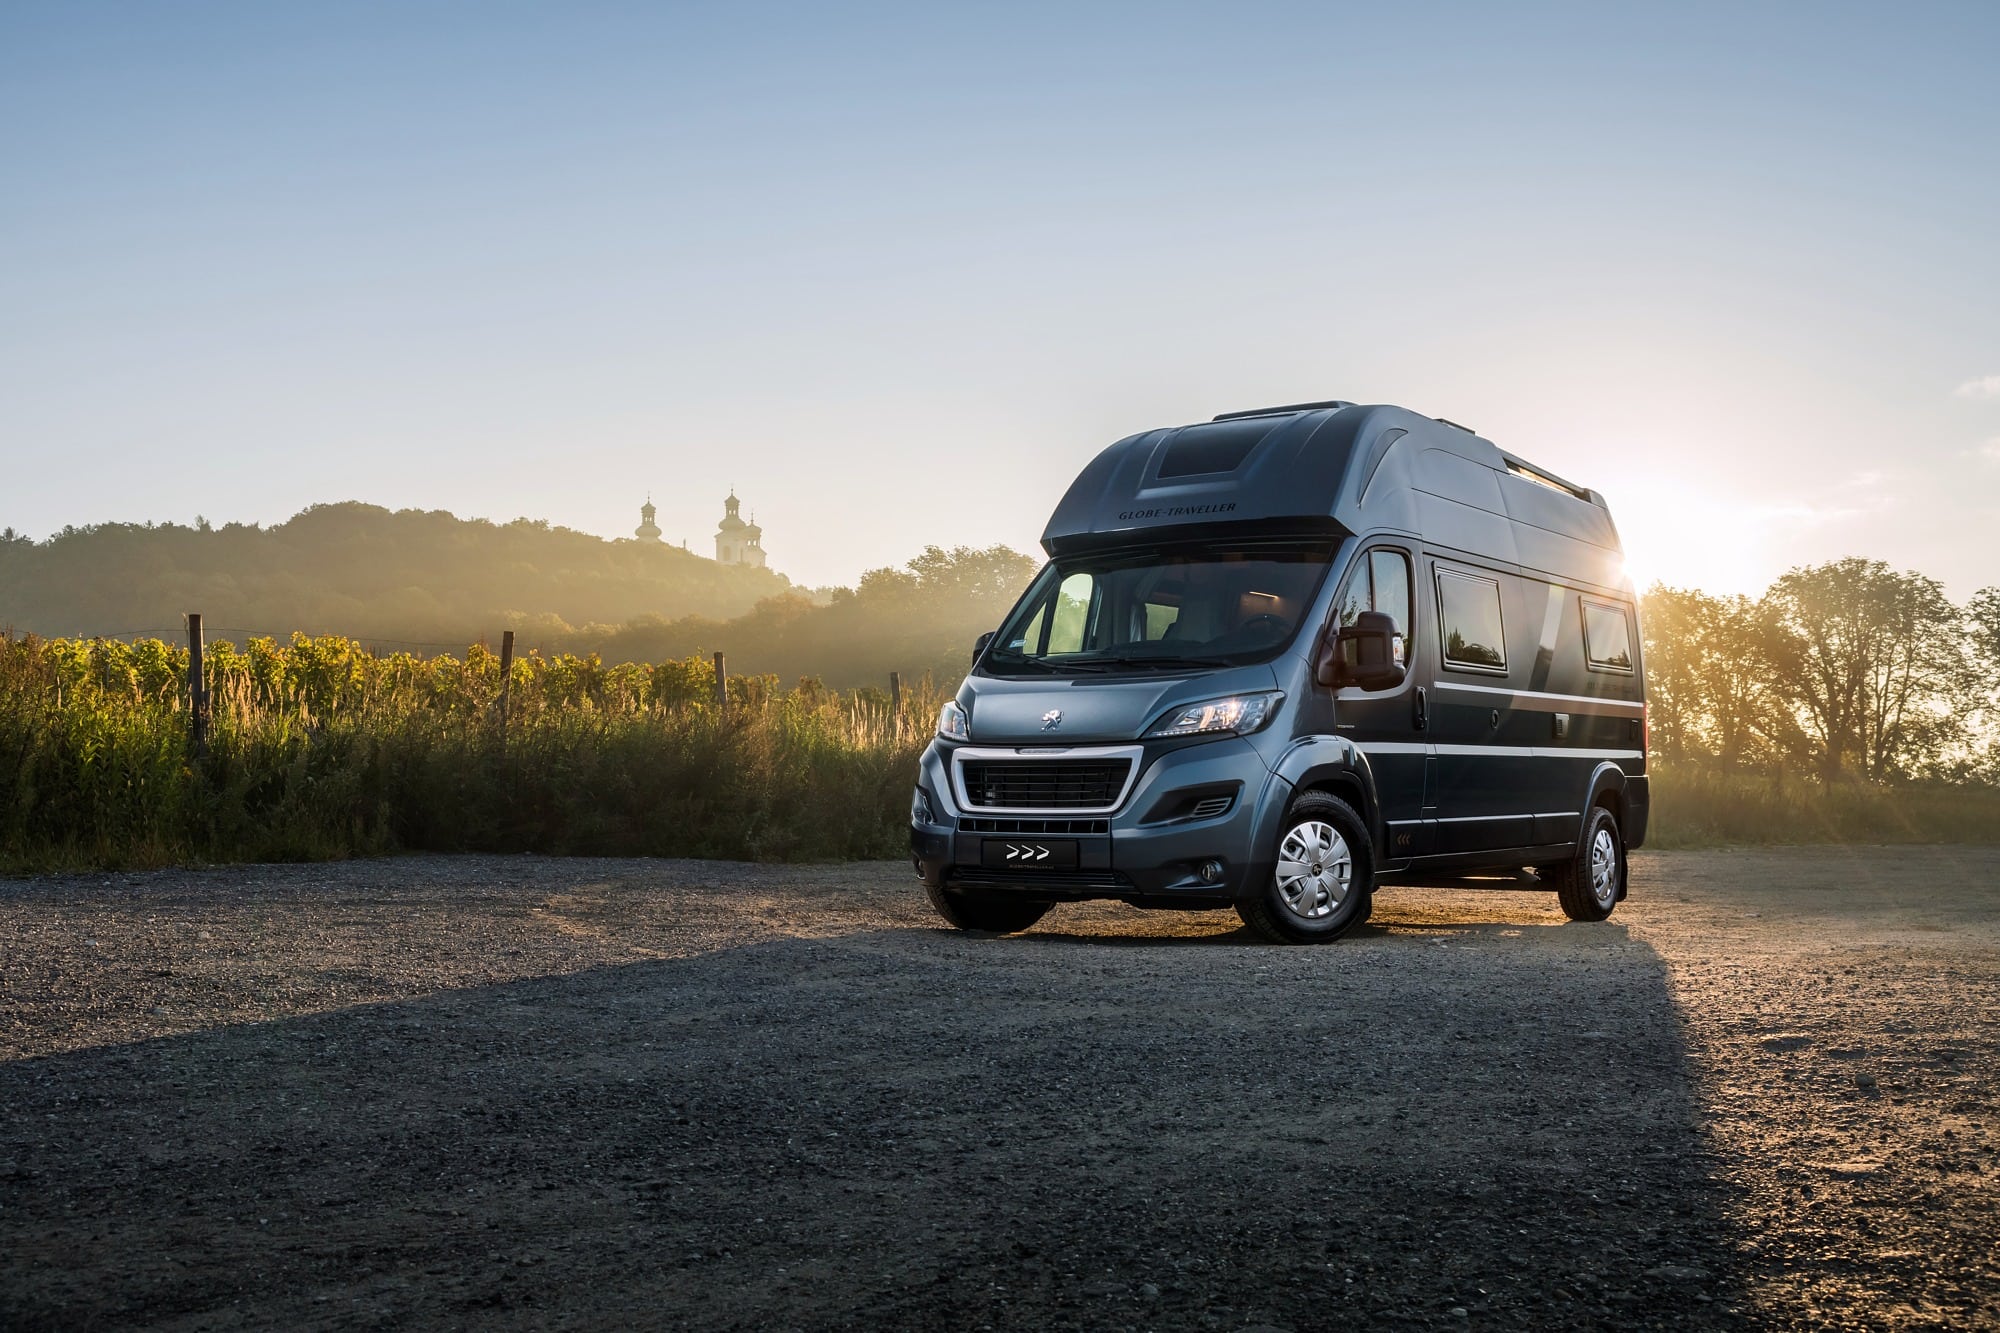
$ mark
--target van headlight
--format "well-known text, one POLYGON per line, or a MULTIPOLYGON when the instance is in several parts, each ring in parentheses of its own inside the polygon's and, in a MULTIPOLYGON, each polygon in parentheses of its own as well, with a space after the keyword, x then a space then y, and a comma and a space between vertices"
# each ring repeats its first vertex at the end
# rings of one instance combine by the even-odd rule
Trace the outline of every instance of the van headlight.
POLYGON ((1144 733, 1144 738, 1166 738, 1204 734, 1249 734, 1263 727, 1275 713, 1284 696, 1280 691, 1229 696, 1185 705, 1164 715, 1144 733))
POLYGON ((944 703, 939 715, 936 729, 939 736, 956 740, 969 740, 969 718, 967 712, 954 699, 944 703))

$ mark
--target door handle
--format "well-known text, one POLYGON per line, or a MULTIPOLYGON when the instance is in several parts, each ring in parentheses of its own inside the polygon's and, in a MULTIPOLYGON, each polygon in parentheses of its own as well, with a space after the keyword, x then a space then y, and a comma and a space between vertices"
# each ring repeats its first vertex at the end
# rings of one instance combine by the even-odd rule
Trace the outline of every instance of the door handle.
POLYGON ((1427 730, 1428 714, 1427 692, 1425 687, 1419 686, 1415 689, 1413 699, 1414 721, 1415 730, 1427 730))

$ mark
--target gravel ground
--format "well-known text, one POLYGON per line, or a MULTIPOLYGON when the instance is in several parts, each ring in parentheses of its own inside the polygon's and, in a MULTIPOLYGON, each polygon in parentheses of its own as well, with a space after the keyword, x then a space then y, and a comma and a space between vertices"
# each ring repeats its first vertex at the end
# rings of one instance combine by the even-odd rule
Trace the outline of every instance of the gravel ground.
POLYGON ((1262 947, 1227 914, 1142 913, 1111 905, 1060 907, 1027 936, 980 939, 939 930, 905 866, 767 867, 695 862, 445 858, 0 881, 0 1327, 1194 1327, 2000 1327, 2000 849, 1872 849, 1640 854, 1629 902, 1605 925, 1568 925, 1547 894, 1385 890, 1370 926, 1331 948, 1262 947))

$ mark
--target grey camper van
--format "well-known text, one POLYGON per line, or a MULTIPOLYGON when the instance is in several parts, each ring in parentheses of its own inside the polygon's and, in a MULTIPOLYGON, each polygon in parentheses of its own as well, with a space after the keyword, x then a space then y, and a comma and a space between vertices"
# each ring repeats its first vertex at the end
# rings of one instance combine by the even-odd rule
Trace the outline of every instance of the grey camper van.
POLYGON ((1234 908, 1256 932, 1281 943, 1329 941, 1368 917, 1376 885, 1477 879, 1553 889, 1571 919, 1603 920, 1626 894, 1626 853, 1643 842, 1649 813, 1643 674, 1635 599, 1605 500, 1454 424, 1399 408, 1332 401, 1263 409, 1130 436, 1103 450, 1072 483, 1041 538, 1050 559, 996 632, 980 640, 973 665, 922 757, 912 808, 912 855, 933 906, 954 926, 1002 933, 1028 928, 1058 901, 1107 898, 1153 908, 1234 908))

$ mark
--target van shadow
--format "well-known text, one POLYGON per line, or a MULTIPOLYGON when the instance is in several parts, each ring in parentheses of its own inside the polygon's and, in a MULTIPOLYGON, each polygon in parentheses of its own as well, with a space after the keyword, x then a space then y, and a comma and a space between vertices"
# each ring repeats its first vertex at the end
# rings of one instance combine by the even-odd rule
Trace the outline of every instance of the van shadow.
MULTIPOLYGON (((1525 930, 1575 929, 1587 932, 1600 927, 1565 920, 1548 892, 1515 892, 1399 886, 1377 893, 1370 920, 1345 932, 1340 938, 1345 944, 1415 931, 1432 935, 1516 935, 1525 930)), ((1283 950, 1293 946, 1272 944, 1245 925, 1232 909, 1193 911, 1144 910, 1111 903, 1062 904, 1027 933, 1012 938, 1023 944, 1084 946, 1102 948, 1266 947, 1283 950)))
POLYGON ((1664 966, 1612 924, 1559 948, 1564 931, 1445 949, 1385 930, 1327 949, 1049 949, 1059 938, 980 940, 912 928, 771 943, 0 1065, 0 1324, 12 1329, 89 1326, 800 1326, 1428 1326, 1468 1317, 1482 1326, 1723 1326, 1741 1296, 1664 966))

